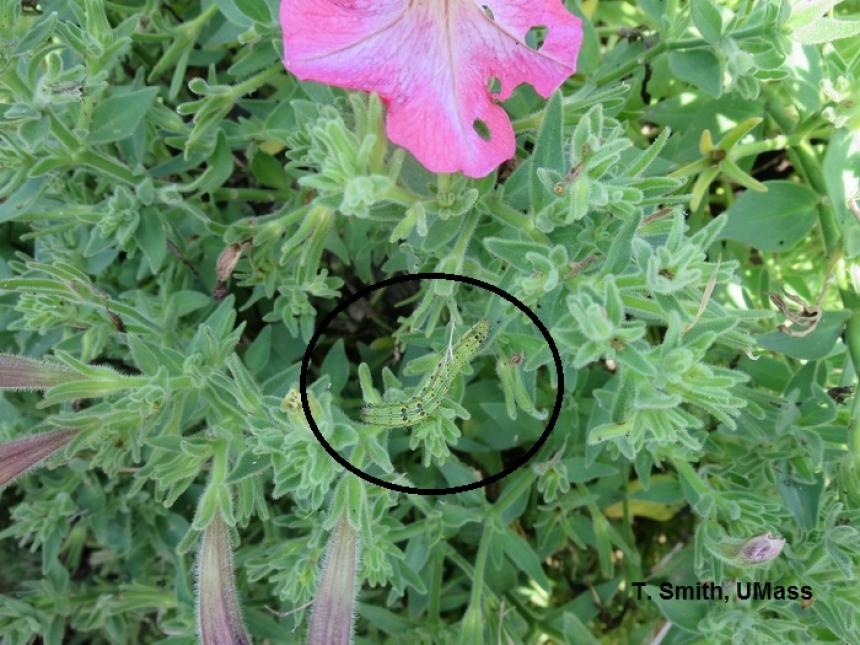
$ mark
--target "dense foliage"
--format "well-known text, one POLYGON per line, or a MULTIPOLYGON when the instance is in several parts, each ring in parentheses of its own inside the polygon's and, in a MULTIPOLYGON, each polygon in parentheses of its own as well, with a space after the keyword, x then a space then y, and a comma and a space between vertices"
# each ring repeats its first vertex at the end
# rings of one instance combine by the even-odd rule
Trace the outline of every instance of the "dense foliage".
MULTIPOLYGON (((80 430, 62 452, 0 493, 0 643, 184 643, 196 641, 195 553, 215 516, 232 534, 238 594, 248 631, 255 642, 303 642, 326 543, 344 516, 359 542, 357 642, 747 642, 860 642, 860 469, 860 408, 853 390, 860 366, 860 7, 854 0, 566 1, 585 23, 577 73, 546 102, 524 85, 505 104, 517 134, 517 158, 483 179, 431 174, 384 135, 384 106, 377 98, 296 80, 282 66, 277 0, 0 0, 0 351, 62 362, 76 376, 45 391, 0 393, 0 442, 63 427, 80 430), (298 400, 299 362, 316 324, 345 294, 388 276, 423 271, 457 272, 500 286, 533 308, 553 335, 566 369, 560 422, 537 457, 509 477, 485 489, 438 497, 399 494, 364 482, 339 466, 312 435, 298 400), (812 586, 814 599, 691 601, 638 597, 633 583, 739 581, 812 586), (769 532, 786 541, 780 555, 751 565, 739 545, 769 532)), ((538 330, 489 292, 429 280, 350 309, 327 331, 314 356, 309 402, 322 432, 340 453, 376 476, 426 486, 461 484, 497 471, 537 440, 555 395, 551 356, 538 330), (490 339, 455 381, 436 421, 407 430, 368 432, 355 420, 361 400, 408 388, 440 358, 455 326, 457 336, 483 316, 494 326, 490 339)))

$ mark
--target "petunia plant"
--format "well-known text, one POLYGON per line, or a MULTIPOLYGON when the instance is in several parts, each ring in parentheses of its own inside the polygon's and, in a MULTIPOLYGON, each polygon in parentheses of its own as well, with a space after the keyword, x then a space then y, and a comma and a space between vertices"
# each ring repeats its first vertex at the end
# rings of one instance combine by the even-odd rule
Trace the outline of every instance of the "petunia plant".
POLYGON ((860 531, 860 144, 860 7, 851 0, 677 0, 632 2, 585 0, 0 0, 0 641, 5 645, 80 643, 333 643, 860 642, 860 531), (505 299, 477 286, 441 280, 400 281, 349 304, 320 332, 321 323, 346 299, 378 281, 428 272, 455 274, 493 285, 534 313, 557 348, 560 370, 542 332, 505 299), (560 414, 544 445, 512 473, 481 488, 445 495, 404 494, 397 487, 444 488, 477 481, 520 461, 539 442, 558 397, 560 414), (480 320, 488 335, 474 348, 457 343, 480 320), (386 404, 375 425, 360 410, 386 404))

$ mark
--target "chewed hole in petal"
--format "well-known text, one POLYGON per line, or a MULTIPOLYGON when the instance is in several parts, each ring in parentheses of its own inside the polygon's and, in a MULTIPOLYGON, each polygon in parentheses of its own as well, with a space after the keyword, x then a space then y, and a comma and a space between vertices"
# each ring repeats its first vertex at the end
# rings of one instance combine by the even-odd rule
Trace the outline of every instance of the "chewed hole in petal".
POLYGON ((543 25, 538 25, 533 27, 527 32, 525 40, 527 45, 532 49, 540 51, 545 42, 548 31, 547 27, 543 25))
POLYGON ((488 84, 488 90, 490 94, 497 94, 501 93, 502 85, 500 79, 496 77, 490 77, 488 84))
POLYGON ((479 119, 475 119, 473 123, 473 128, 483 140, 487 141, 491 141, 492 134, 489 128, 485 122, 479 119))
POLYGON ((495 19, 494 15, 490 7, 486 5, 481 5, 482 9, 485 14, 489 19, 494 21, 495 19))

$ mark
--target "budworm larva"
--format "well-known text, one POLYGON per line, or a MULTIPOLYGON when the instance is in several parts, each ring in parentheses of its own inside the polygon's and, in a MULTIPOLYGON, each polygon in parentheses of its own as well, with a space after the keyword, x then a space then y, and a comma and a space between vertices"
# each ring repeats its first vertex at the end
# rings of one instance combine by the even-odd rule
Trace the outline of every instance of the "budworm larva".
POLYGON ((429 417, 441 403, 456 377, 478 351, 490 332, 488 320, 482 319, 466 332, 453 347, 450 353, 446 351, 442 358, 418 387, 415 394, 407 400, 399 402, 376 404, 369 404, 361 410, 361 416, 364 422, 373 425, 393 428, 410 426, 429 417))

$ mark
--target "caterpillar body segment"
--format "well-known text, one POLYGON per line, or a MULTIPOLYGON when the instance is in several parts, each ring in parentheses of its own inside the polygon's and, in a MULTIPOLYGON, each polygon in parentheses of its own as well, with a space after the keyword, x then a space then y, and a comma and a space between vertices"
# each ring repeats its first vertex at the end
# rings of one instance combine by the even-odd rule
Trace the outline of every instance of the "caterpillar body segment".
POLYGON ((405 401, 366 405, 361 412, 362 421, 371 425, 394 428, 414 425, 430 416, 443 401, 454 380, 480 349, 489 334, 489 322, 482 319, 466 332, 451 349, 450 355, 446 352, 430 373, 419 385, 414 395, 405 401))

